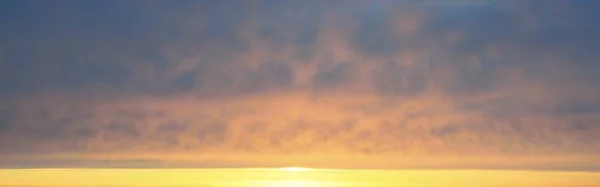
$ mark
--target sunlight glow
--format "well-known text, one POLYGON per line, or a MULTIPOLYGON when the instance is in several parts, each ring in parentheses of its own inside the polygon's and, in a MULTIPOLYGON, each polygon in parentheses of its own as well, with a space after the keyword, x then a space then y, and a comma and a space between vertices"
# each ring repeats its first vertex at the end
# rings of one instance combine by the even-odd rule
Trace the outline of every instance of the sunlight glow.
POLYGON ((317 187, 330 186, 331 184, 328 185, 326 182, 322 181, 318 181, 300 180, 283 180, 279 181, 275 180, 273 181, 262 181, 253 185, 247 185, 250 186, 254 186, 275 187, 317 187))
POLYGON ((528 171, 468 170, 348 170, 341 172, 331 172, 318 169, 301 168, 283 169, 257 170, 237 169, 0 169, 0 187, 18 186, 23 187, 38 187, 43 186, 66 187, 90 187, 109 186, 132 187, 152 187, 161 186, 200 187, 397 187, 406 186, 439 187, 455 186, 474 187, 484 186, 489 187, 525 187, 536 186, 569 187, 573 186, 584 187, 596 187, 600 182, 600 175, 596 172, 561 172, 557 171, 549 172, 528 171), (284 172, 291 171, 307 171, 309 172, 284 172))
POLYGON ((286 167, 284 168, 283 168, 278 169, 282 171, 295 172, 304 172, 312 170, 310 168, 296 167, 286 167))

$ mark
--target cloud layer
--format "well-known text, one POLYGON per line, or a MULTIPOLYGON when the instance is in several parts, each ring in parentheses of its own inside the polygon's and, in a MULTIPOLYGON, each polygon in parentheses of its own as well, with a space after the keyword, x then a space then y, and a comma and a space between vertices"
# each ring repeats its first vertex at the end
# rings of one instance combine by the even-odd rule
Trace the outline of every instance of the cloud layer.
POLYGON ((552 167, 575 168, 599 166, 600 102, 600 57, 596 50, 600 45, 600 16, 596 10, 600 4, 593 0, 550 1, 458 1, 454 3, 435 1, 349 1, 342 3, 315 1, 183 1, 171 2, 149 1, 114 1, 92 2, 67 1, 63 4, 23 1, 5 2, 0 11, 0 148, 2 163, 49 163, 71 167, 79 159, 95 165, 98 160, 151 160, 155 162, 191 162, 203 166, 246 166, 288 164, 324 165, 330 167, 396 167, 411 166, 436 167, 552 167))

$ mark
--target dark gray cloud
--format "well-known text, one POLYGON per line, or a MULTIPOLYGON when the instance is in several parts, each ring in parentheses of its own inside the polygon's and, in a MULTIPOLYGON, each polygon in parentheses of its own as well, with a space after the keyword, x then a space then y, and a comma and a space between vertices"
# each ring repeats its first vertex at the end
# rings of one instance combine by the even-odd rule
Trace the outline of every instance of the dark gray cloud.
POLYGON ((227 123, 222 121, 216 120, 217 121, 212 121, 205 124, 200 124, 198 127, 197 133, 197 137, 201 143, 202 144, 206 143, 207 144, 219 144, 226 140, 227 140, 228 130, 228 125, 227 123))
MULTIPOLYGON (((369 6, 353 3, 336 8, 320 4, 284 2, 273 4, 260 3, 253 5, 257 10, 232 2, 223 3, 191 2, 162 5, 158 3, 121 3, 110 1, 105 3, 74 3, 61 9, 57 7, 11 3, 16 10, 6 12, 3 48, 2 81, 4 93, 29 92, 40 90, 80 90, 97 84, 119 93, 159 94, 197 91, 201 93, 221 93, 221 89, 235 92, 240 84, 255 90, 269 89, 264 84, 291 85, 294 70, 285 67, 289 62, 263 56, 261 71, 241 67, 241 71, 229 72, 235 64, 244 64, 232 56, 248 52, 253 41, 264 41, 267 51, 285 52, 281 49, 290 48, 292 54, 288 61, 302 61, 316 58, 318 32, 323 32, 324 9, 340 14, 355 23, 356 29, 346 29, 351 49, 368 56, 385 57, 391 61, 398 61, 392 57, 402 50, 425 50, 439 68, 460 71, 452 90, 466 90, 493 89, 497 87, 498 76, 504 76, 497 66, 502 64, 546 77, 551 72, 543 67, 556 62, 545 62, 548 55, 574 61, 570 66, 582 74, 572 78, 592 81, 595 67, 593 61, 597 56, 591 51, 597 43, 595 35, 597 16, 590 8, 596 4, 587 0, 568 3, 553 1, 535 4, 507 2, 484 3, 473 6, 427 6, 411 3, 394 3, 393 7, 409 6, 417 9, 406 14, 424 14, 416 21, 421 23, 415 33, 400 33, 396 30, 398 14, 385 3, 375 3, 369 6), (476 69, 464 68, 465 56, 472 56, 480 60, 481 67, 476 69), (166 75, 169 70, 178 67, 181 63, 190 64, 186 71, 173 76, 166 75), (553 16, 553 12, 567 14, 571 24, 553 16), (454 33, 458 40, 453 43, 444 42, 454 33), (235 78, 238 73, 249 74, 247 78, 235 78), (268 67, 282 67, 281 72, 275 68, 277 76, 268 67), (232 14, 224 14, 222 9, 231 10, 232 14), (103 10, 111 10, 114 14, 104 14, 103 10), (555 7, 567 7, 563 11, 555 7), (36 21, 36 16, 44 19, 36 21)), ((418 71, 403 68, 415 76, 403 82, 424 82, 422 78, 438 71, 418 71)), ((382 89, 399 87, 392 80, 381 81, 382 89)), ((383 74, 408 74, 397 71, 383 74)), ((419 90, 421 86, 401 90, 419 90)), ((393 80, 401 78, 390 75, 393 80)), ((321 79, 326 75, 316 75, 321 79)))
POLYGON ((323 64, 315 74, 313 80, 314 85, 317 89, 321 89, 336 88, 346 86, 353 82, 352 77, 357 73, 355 69, 356 65, 352 63, 341 62, 336 64, 323 64))
POLYGON ((158 126, 156 134, 157 133, 160 134, 167 133, 165 134, 174 133, 180 133, 185 131, 188 130, 187 124, 173 121, 169 121, 167 122, 162 123, 158 126))
POLYGON ((386 95, 415 95, 421 93, 427 89, 429 80, 427 74, 425 73, 426 69, 416 68, 412 68, 410 69, 399 67, 393 62, 388 62, 381 66, 380 70, 376 71, 373 83, 379 92, 380 93, 386 95))
POLYGON ((288 64, 283 63, 279 62, 264 62, 257 70, 248 72, 245 84, 247 91, 252 92, 269 89, 283 89, 291 87, 294 82, 294 73, 292 67, 288 64))

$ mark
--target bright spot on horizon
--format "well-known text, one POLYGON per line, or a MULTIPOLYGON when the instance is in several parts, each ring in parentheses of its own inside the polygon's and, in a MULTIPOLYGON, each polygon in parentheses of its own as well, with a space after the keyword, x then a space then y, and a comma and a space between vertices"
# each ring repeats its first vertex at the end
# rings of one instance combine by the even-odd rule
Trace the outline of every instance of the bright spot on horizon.
POLYGON ((324 181, 320 181, 302 180, 285 180, 277 181, 279 180, 274 180, 272 181, 262 181, 255 183, 246 183, 246 185, 252 186, 252 185, 256 186, 273 187, 317 187, 330 186, 334 186, 324 181))
POLYGON ((297 167, 285 167, 283 168, 282 168, 277 169, 281 171, 294 172, 304 172, 312 170, 311 168, 297 167))

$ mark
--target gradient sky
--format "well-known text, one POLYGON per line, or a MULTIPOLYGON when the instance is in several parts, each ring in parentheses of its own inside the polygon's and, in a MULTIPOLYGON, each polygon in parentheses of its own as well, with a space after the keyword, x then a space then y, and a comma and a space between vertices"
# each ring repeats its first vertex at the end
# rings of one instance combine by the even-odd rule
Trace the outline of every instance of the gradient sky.
POLYGON ((600 0, 491 0, 469 1, 413 0, 399 1, 367 0, 321 1, 314 0, 226 1, 115 1, 50 1, 9 0, 0 2, 0 167, 239 167, 296 166, 338 168, 447 168, 600 170, 600 33, 600 0))

